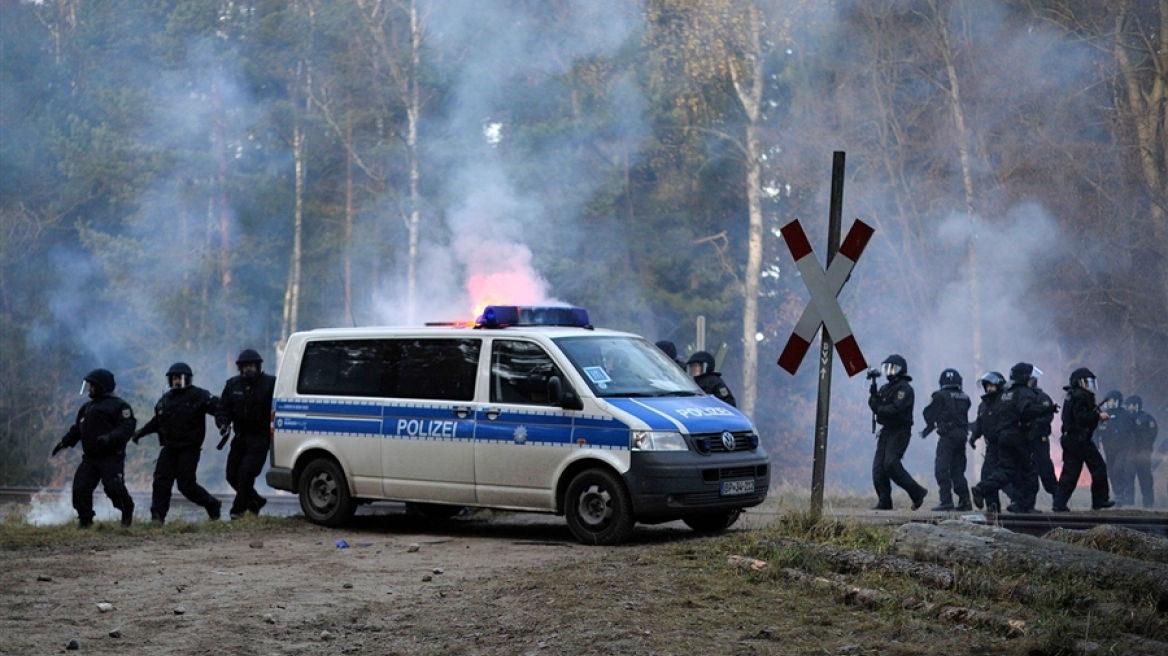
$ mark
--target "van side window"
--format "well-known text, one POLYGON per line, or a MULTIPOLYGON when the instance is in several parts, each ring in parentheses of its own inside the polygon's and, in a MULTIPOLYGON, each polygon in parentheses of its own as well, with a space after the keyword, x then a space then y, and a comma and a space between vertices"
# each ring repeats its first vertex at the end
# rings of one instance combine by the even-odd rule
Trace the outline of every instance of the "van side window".
POLYGON ((408 339, 384 339, 313 341, 306 344, 297 387, 299 394, 467 401, 473 400, 481 343, 479 339, 408 339))
POLYGON ((562 374, 542 347, 536 343, 521 341, 495 340, 493 344, 491 366, 491 402, 542 405, 551 405, 548 393, 548 380, 554 375, 563 378, 562 374))

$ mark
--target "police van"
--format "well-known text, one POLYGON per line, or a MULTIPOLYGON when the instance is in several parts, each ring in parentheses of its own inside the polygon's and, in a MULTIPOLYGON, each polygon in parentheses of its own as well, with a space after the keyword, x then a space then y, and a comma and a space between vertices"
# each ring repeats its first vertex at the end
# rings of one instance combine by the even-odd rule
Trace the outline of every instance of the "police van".
POLYGON ((610 545, 626 541, 637 522, 652 524, 680 519, 697 531, 711 533, 729 528, 744 509, 762 503, 769 488, 770 462, 751 420, 738 410, 703 392, 676 363, 639 335, 593 328, 583 308, 488 306, 476 322, 464 326, 322 329, 292 334, 279 365, 273 404, 271 466, 266 478, 271 487, 297 493, 305 516, 315 523, 336 527, 351 518, 358 504, 381 500, 404 501, 430 517, 449 517, 466 507, 563 514, 574 536, 583 543, 610 545))

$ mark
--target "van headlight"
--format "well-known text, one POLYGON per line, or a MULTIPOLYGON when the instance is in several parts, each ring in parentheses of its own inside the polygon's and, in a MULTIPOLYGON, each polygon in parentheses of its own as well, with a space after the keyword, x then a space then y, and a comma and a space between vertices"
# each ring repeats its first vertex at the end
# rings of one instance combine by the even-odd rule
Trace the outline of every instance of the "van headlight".
POLYGON ((680 432, 674 431, 632 431, 630 449, 644 451, 687 451, 688 447, 680 432))

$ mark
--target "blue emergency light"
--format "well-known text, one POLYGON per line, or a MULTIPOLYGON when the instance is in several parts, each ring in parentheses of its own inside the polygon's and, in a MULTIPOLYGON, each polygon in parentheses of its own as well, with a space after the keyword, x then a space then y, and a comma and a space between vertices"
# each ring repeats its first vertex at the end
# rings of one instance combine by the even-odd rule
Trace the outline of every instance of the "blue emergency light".
POLYGON ((534 306, 530 307, 510 306, 487 306, 476 322, 476 328, 499 328, 509 326, 566 326, 586 328, 592 328, 585 308, 560 306, 534 306))

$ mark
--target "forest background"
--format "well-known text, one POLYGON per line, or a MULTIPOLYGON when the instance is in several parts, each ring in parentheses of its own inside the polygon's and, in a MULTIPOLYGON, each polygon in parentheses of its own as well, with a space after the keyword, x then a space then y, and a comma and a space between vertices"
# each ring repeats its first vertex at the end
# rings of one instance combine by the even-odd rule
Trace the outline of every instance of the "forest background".
MULTIPOLYGON (((696 317, 705 316, 709 351, 725 345, 718 365, 774 457, 774 481, 809 486, 816 385, 815 355, 792 377, 774 365, 808 297, 778 228, 798 218, 824 259, 832 151, 847 152, 843 230, 857 217, 877 230, 840 298, 870 365, 899 352, 915 377, 918 416, 943 367, 956 367, 973 395, 979 374, 1029 360, 1047 373, 1040 381, 1058 402, 1070 370, 1087 365, 1107 388, 1143 395, 1147 409, 1165 419, 1168 378, 1168 0, 162 0, 0 0, 0 485, 61 485, 79 454, 47 457, 78 409, 80 378, 95 366, 111 369, 143 424, 163 389, 165 368, 180 359, 194 366, 196 383, 218 394, 242 347, 259 349, 270 372, 289 333, 319 327, 469 319, 484 302, 562 302, 587 307, 595 324, 694 347, 696 317)), ((866 492, 873 445, 863 377, 848 379, 836 364, 827 484, 866 492)), ((131 447, 126 472, 132 486, 147 490, 156 446, 131 447)), ((906 463, 921 481, 931 480, 933 441, 915 440, 906 463)), ((221 453, 210 450, 199 476, 221 490, 221 453)))

